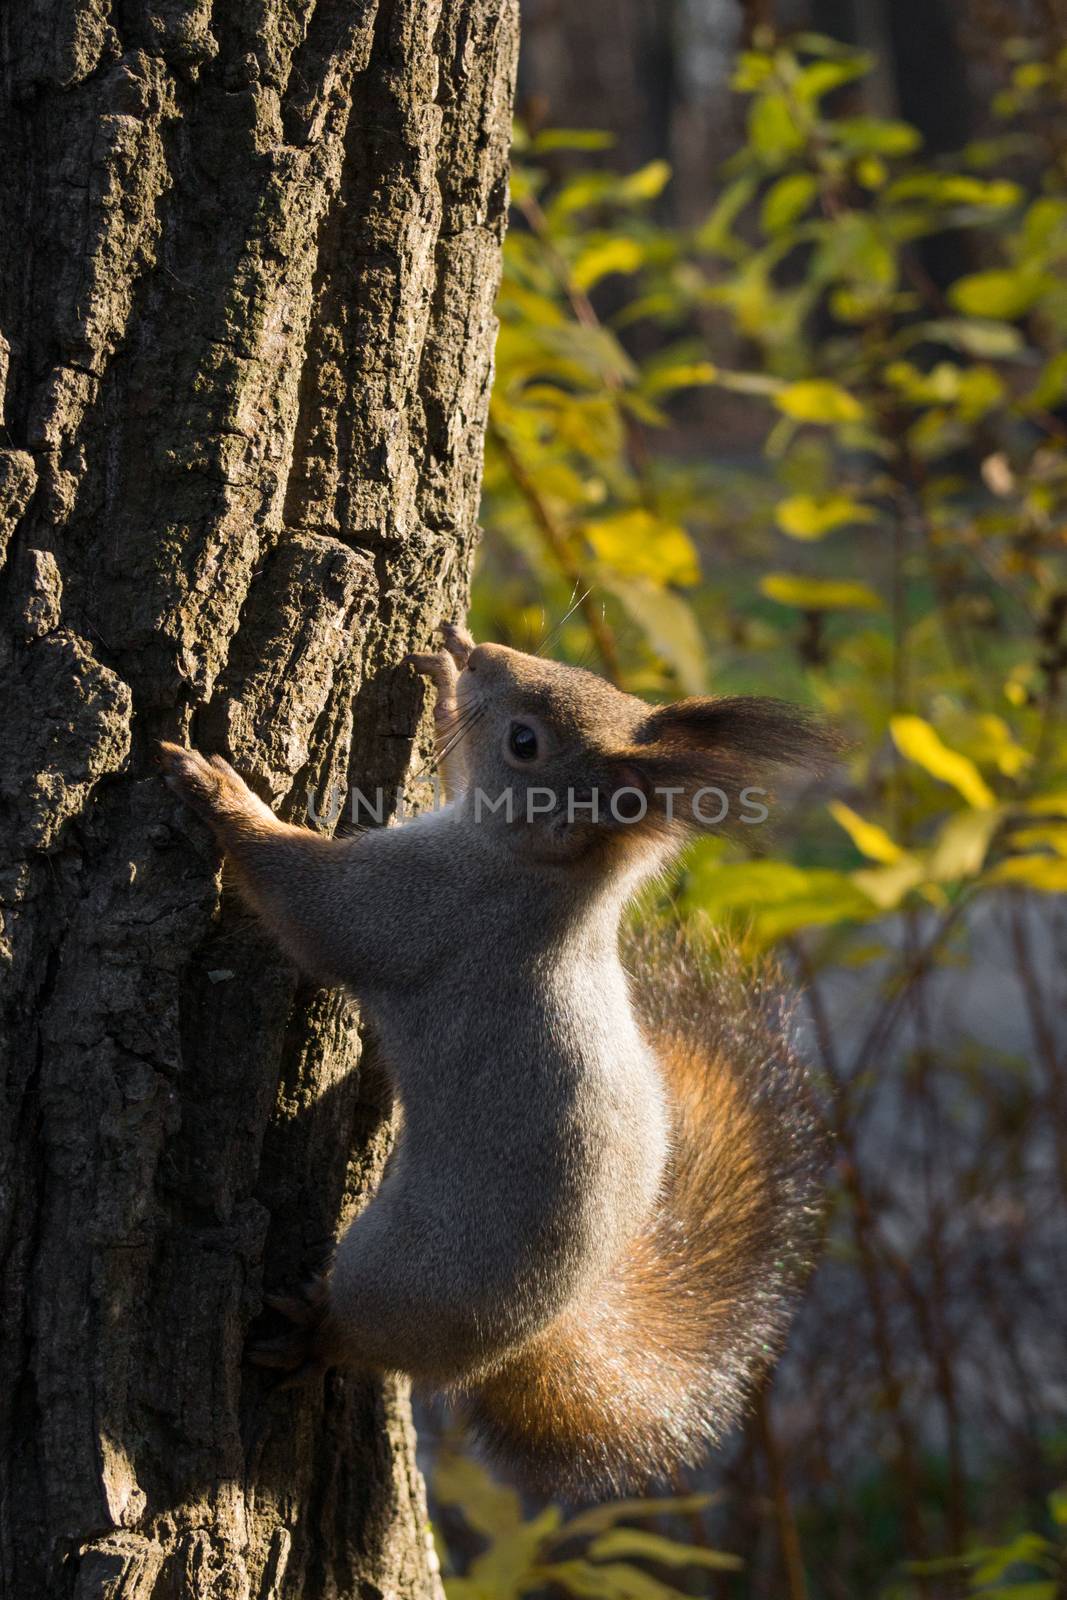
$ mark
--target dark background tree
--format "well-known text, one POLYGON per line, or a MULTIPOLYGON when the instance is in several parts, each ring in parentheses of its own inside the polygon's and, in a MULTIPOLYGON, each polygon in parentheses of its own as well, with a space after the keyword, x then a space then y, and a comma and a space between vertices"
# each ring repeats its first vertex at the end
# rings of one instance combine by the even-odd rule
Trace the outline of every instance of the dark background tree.
POLYGON ((0 1137, 0 1587, 11 1596, 256 1596, 436 1593, 406 1398, 400 1387, 341 1378, 278 1396, 241 1356, 264 1286, 284 1282, 373 1185, 389 1144, 389 1107, 339 998, 304 987, 220 888, 211 847, 154 774, 153 743, 161 734, 225 751, 285 816, 300 817, 308 787, 403 783, 417 740, 423 696, 401 658, 465 601, 474 534, 502 226, 517 22, 513 0, 157 0, 43 0, 3 16, 0 536, 3 617, 0 793, 3 1013, 0 1137))

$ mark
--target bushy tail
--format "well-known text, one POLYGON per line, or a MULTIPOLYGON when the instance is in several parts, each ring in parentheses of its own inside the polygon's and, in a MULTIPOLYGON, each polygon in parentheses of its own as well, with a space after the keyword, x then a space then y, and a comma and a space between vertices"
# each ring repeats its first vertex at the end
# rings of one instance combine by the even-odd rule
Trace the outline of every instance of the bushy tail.
POLYGON ((551 1493, 602 1493, 635 1490, 702 1456, 740 1417, 753 1384, 779 1351, 807 1265, 816 1229, 818 1178, 822 1155, 802 1069, 792 1053, 773 970, 743 970, 720 951, 711 958, 684 940, 640 935, 626 951, 638 1008, 660 1061, 673 1105, 673 1151, 658 1210, 615 1271, 486 1379, 473 1399, 475 1425, 491 1451, 551 1493))

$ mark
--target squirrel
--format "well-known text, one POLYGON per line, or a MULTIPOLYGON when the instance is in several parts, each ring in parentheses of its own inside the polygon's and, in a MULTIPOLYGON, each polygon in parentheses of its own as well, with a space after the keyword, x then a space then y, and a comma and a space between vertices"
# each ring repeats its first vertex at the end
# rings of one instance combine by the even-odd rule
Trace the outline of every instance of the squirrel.
POLYGON ((446 803, 403 823, 340 839, 280 821, 223 759, 165 743, 159 752, 169 785, 209 823, 246 900, 311 979, 346 989, 369 1016, 403 1114, 400 1134, 378 1192, 345 1232, 316 1290, 266 1299, 292 1323, 292 1334, 252 1352, 266 1364, 322 1371, 334 1364, 405 1373, 418 1383, 464 1394, 482 1440, 535 1485, 572 1493, 629 1492, 694 1461, 734 1423, 783 1338, 809 1257, 817 1210, 819 1150, 804 1076, 773 1003, 682 940, 620 949, 620 923, 635 894, 706 823, 705 791, 730 793, 780 764, 819 769, 832 753, 833 737, 796 706, 757 697, 696 698, 654 707, 589 672, 493 643, 476 645, 460 626, 445 626, 443 650, 407 658, 437 686, 435 724, 446 803))

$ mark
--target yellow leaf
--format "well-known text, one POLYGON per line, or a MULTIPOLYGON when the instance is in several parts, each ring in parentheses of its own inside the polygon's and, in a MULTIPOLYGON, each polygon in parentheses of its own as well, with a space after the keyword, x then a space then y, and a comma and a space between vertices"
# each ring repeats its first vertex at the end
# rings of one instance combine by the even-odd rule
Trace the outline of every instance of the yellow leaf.
POLYGON ((688 585, 698 583, 700 575, 699 562, 694 546, 683 528, 660 518, 647 510, 635 508, 585 522, 581 528, 599 560, 623 577, 647 577, 660 584, 674 583, 688 585))
POLYGON ((759 586, 762 593, 776 602, 806 610, 843 609, 878 610, 882 608, 882 602, 876 593, 865 584, 850 580, 833 580, 802 577, 781 573, 773 573, 762 578, 759 586))
POLYGON ((959 812, 948 819, 942 827, 928 859, 927 876, 934 881, 943 882, 972 877, 982 870, 993 834, 1001 820, 1002 813, 999 807, 959 812))
POLYGON ((571 275, 574 284, 578 289, 587 290, 603 278, 614 273, 628 274, 635 272, 642 264, 644 257, 644 248, 639 241, 626 237, 610 237, 594 240, 584 248, 572 267, 571 275))
POLYGON ((656 159, 639 169, 629 174, 621 180, 616 191, 617 196, 625 201, 648 200, 657 198, 672 175, 669 163, 661 159, 656 159))
POLYGON ((719 369, 709 362, 676 363, 656 367, 646 374, 643 387, 647 395, 658 395, 689 387, 703 386, 717 382, 719 377, 719 369))
POLYGON ((890 719, 890 731, 899 751, 908 759, 921 767, 937 779, 952 786, 973 808, 982 809, 994 806, 995 798, 973 761, 946 746, 934 728, 921 717, 910 715, 898 715, 890 719))
POLYGON ((1037 849, 1044 847, 1051 849, 1061 856, 1067 857, 1067 823, 1050 823, 1043 826, 1013 830, 1011 837, 1012 846, 1037 849))
POLYGON ((782 531, 794 538, 805 540, 817 540, 833 529, 849 524, 868 523, 874 520, 874 513, 871 508, 841 494, 822 495, 796 494, 780 501, 776 509, 776 520, 782 531))
POLYGON ((908 855, 891 864, 871 869, 861 869, 851 874, 851 882, 881 910, 885 911, 895 909, 911 890, 923 882, 926 875, 922 861, 916 856, 908 855))
POLYGON ((774 395, 774 402, 785 414, 798 421, 826 424, 855 422, 863 419, 863 408, 858 400, 842 387, 828 380, 812 379, 787 384, 774 395))
POLYGON ((1038 815, 1045 814, 1067 816, 1067 791, 1060 791, 1047 793, 1033 797, 1024 803, 1023 809, 1029 813, 1038 815))
POLYGON ((848 834, 858 849, 870 859, 885 864, 890 864, 898 861, 905 855, 902 849, 881 826, 867 821, 841 801, 834 800, 829 803, 829 810, 839 824, 848 834))
POLYGON ((1011 884, 1047 893, 1067 893, 1067 859, 1044 855, 1030 855, 1013 857, 1001 862, 987 874, 984 881, 988 884, 1011 884))

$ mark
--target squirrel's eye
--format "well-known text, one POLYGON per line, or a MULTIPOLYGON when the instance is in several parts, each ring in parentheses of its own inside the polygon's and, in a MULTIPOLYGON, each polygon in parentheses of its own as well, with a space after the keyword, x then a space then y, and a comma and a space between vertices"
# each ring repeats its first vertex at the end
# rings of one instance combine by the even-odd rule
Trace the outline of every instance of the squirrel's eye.
POLYGON ((517 723, 512 725, 508 738, 508 746, 511 754, 520 760, 525 761, 536 759, 538 752, 538 740, 535 731, 526 724, 517 723))

